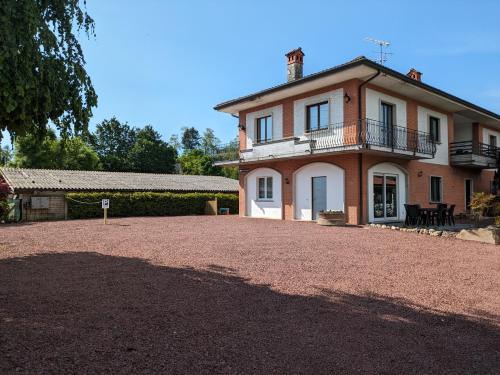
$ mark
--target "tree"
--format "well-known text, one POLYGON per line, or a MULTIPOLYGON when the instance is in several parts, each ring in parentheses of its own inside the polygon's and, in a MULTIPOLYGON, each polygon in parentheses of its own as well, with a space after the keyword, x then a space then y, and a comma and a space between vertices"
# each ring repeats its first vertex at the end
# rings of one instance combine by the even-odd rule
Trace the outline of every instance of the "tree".
POLYGON ((97 105, 97 97, 90 78, 85 70, 85 61, 82 49, 74 33, 82 31, 88 36, 94 35, 94 21, 81 6, 81 0, 2 0, 0 7, 0 132, 6 130, 14 137, 29 134, 44 136, 50 121, 64 135, 85 132, 92 114, 92 108, 97 105))
POLYGON ((202 150, 191 150, 184 153, 179 159, 181 170, 183 174, 194 175, 220 175, 220 168, 213 166, 213 161, 210 156, 204 154, 202 150))
POLYGON ((10 148, 7 146, 3 146, 5 147, 0 147, 0 166, 4 166, 8 165, 11 160, 12 156, 12 154, 10 148))
POLYGON ((95 150, 101 161, 104 170, 109 171, 130 171, 132 168, 129 157, 129 153, 136 141, 137 129, 129 126, 127 123, 122 123, 114 117, 109 120, 105 120, 98 124, 94 133, 90 135, 89 142, 95 150))
POLYGON ((174 173, 177 155, 177 153, 175 149, 162 140, 160 134, 154 130, 152 126, 149 125, 137 131, 136 141, 129 154, 132 170, 137 172, 154 173, 174 173))
POLYGON ((77 170, 101 170, 102 166, 99 158, 96 152, 90 147, 79 137, 72 137, 70 138, 58 140, 56 151, 60 161, 57 163, 58 169, 77 170))
POLYGON ((21 137, 17 137, 14 144, 14 158, 11 164, 17 167, 26 168, 57 169, 92 170, 101 170, 99 158, 95 152, 79 137, 70 137, 59 139, 58 140, 53 130, 49 130, 45 137, 41 138, 31 134, 21 137))
POLYGON ((168 144, 174 148, 177 152, 178 154, 181 150, 182 146, 179 140, 179 136, 176 134, 172 134, 169 139, 168 144))
POLYGON ((217 147, 220 143, 220 140, 215 136, 215 132, 210 128, 207 128, 203 134, 202 138, 201 139, 201 147, 203 151, 206 155, 210 155, 214 153, 217 147))
POLYGON ((199 133, 197 129, 193 127, 186 127, 182 128, 182 132, 183 131, 181 143, 184 150, 185 151, 193 150, 199 148, 200 146, 200 137, 199 133))

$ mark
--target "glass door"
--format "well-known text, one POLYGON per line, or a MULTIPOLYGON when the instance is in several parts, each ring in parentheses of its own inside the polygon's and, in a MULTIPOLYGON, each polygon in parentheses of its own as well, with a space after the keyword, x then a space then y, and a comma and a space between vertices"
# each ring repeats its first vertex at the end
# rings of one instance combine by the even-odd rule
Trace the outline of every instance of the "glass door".
POLYGON ((390 104, 386 103, 381 103, 381 118, 382 116, 381 138, 380 140, 381 146, 391 147, 392 132, 394 123, 394 106, 390 104))
POLYGON ((326 176, 321 176, 319 177, 312 177, 312 220, 317 220, 319 212, 326 210, 327 202, 327 185, 326 176))
POLYGON ((398 216, 398 180, 397 175, 383 174, 374 174, 373 179, 373 215, 375 219, 396 219, 398 216))

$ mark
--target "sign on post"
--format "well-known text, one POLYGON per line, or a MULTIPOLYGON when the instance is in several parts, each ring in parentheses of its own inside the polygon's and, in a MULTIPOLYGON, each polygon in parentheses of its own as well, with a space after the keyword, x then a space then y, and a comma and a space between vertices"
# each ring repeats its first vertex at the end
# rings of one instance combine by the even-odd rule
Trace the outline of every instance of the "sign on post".
POLYGON ((104 211, 104 224, 107 224, 107 210, 109 209, 110 203, 109 199, 102 199, 102 208, 104 211))

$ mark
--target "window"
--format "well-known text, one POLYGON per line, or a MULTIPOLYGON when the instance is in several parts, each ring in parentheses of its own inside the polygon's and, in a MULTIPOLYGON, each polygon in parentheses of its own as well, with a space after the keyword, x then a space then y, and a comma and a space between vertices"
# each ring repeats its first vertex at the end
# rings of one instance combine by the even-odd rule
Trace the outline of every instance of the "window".
POLYGON ((496 147, 497 145, 497 137, 493 135, 489 135, 489 145, 493 147, 496 147))
POLYGON ((267 117, 262 117, 257 119, 257 143, 263 143, 268 142, 272 140, 272 116, 265 116, 267 117))
POLYGON ((435 117, 430 116, 429 119, 429 132, 433 140, 438 143, 441 142, 440 135, 440 119, 435 117))
POLYGON ((430 178, 430 201, 434 203, 440 203, 442 200, 442 177, 432 176, 430 178))
POLYGON ((329 105, 328 101, 327 101, 316 104, 307 106, 306 109, 307 115, 307 119, 306 130, 309 132, 328 128, 329 118, 329 105))
POLYGON ((273 199, 273 178, 271 177, 260 177, 257 179, 258 183, 258 199, 261 200, 269 200, 273 199))

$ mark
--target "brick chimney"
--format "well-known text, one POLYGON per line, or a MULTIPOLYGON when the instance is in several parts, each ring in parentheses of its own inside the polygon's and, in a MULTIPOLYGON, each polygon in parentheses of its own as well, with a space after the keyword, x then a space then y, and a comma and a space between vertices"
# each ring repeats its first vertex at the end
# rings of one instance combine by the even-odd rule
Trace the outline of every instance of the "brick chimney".
POLYGON ((287 60, 287 81, 290 82, 299 79, 303 78, 303 58, 305 55, 300 47, 291 51, 286 54, 287 60))
POLYGON ((411 68, 409 72, 407 74, 408 77, 415 80, 420 82, 421 81, 422 73, 413 68, 411 68))

